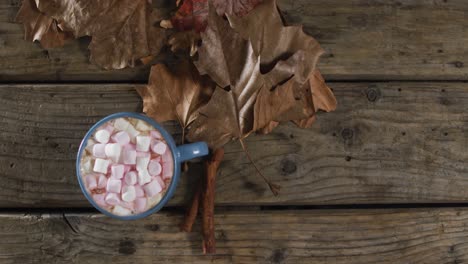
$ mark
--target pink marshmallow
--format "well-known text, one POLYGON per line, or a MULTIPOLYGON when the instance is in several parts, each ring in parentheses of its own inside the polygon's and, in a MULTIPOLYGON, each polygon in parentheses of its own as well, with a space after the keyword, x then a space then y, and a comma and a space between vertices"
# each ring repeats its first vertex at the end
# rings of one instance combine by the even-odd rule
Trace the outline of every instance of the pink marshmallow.
POLYGON ((162 164, 162 178, 164 179, 168 179, 172 178, 173 174, 173 163, 171 162, 165 162, 163 163, 162 164))
POLYGON ((127 132, 123 131, 121 131, 115 134, 111 137, 113 141, 114 142, 119 144, 123 146, 129 144, 130 142, 130 137, 127 132))
POLYGON ((134 150, 129 149, 125 148, 123 151, 122 161, 124 164, 131 165, 136 164, 137 152, 134 150))
POLYGON ((107 205, 107 203, 105 201, 105 194, 93 194, 93 199, 97 204, 98 205, 102 207, 106 207, 107 205))
POLYGON ((132 169, 132 166, 130 165, 124 165, 124 174, 128 172, 132 169))
POLYGON ((136 146, 133 144, 130 143, 125 145, 124 144, 123 149, 136 150, 136 146))
POLYGON ((92 153, 94 157, 99 158, 106 158, 105 149, 106 144, 94 144, 93 146, 92 153))
POLYGON ((144 197, 145 193, 144 195, 144 191, 143 189, 140 185, 136 185, 134 186, 135 188, 136 197, 144 197))
POLYGON ((133 171, 130 171, 126 173, 125 176, 124 180, 127 185, 135 185, 137 182, 137 176, 138 176, 137 172, 133 171))
POLYGON ((105 198, 105 202, 110 205, 116 205, 120 203, 121 201, 118 194, 114 193, 108 193, 105 198))
POLYGON ((154 180, 149 183, 143 186, 144 189, 146 194, 148 197, 152 197, 156 195, 162 191, 162 187, 161 186, 158 182, 157 180, 154 180))
POLYGON ((147 199, 145 198, 137 198, 135 201, 135 210, 138 212, 142 212, 146 210, 147 199))
POLYGON ((165 183, 161 177, 160 176, 156 176, 155 178, 154 176, 154 180, 158 181, 158 182, 162 188, 163 189, 165 189, 166 184, 165 183))
POLYGON ((162 139, 162 136, 160 132, 156 130, 152 130, 150 133, 150 136, 154 139, 162 139))
POLYGON ((103 189, 101 188, 106 188, 107 184, 107 177, 103 174, 99 174, 98 181, 98 185, 97 183, 98 188, 103 189))
POLYGON ((89 190, 92 190, 96 188, 97 186, 97 180, 95 175, 89 174, 91 175, 87 175, 85 179, 86 179, 86 184, 89 190))
POLYGON ((151 150, 155 153, 161 155, 165 153, 167 149, 167 145, 165 143, 156 141, 151 147, 151 150))
POLYGON ((124 169, 125 171, 124 165, 118 164, 120 165, 112 165, 111 168, 111 176, 116 179, 122 179, 124 175, 124 169))
POLYGON ((172 164, 173 160, 173 159, 171 151, 166 151, 162 156, 161 154, 162 161, 163 163, 167 162, 171 162, 172 164))
POLYGON ((110 178, 107 183, 107 185, 106 189, 108 192, 119 193, 121 192, 121 188, 122 184, 121 180, 117 180, 117 179, 110 178))
POLYGON ((156 160, 151 160, 148 165, 148 171, 151 176, 159 175, 161 173, 162 169, 161 164, 156 160))

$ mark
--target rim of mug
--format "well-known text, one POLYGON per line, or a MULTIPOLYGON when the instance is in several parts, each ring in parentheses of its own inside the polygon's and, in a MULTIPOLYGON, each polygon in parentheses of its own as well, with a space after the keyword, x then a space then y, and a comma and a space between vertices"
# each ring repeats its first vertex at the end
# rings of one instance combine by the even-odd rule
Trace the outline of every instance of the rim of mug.
POLYGON ((173 138, 160 124, 147 116, 139 113, 129 112, 119 112, 106 116, 94 124, 86 133, 80 144, 77 156, 76 165, 76 173, 81 190, 89 202, 99 211, 107 216, 122 220, 134 220, 146 217, 158 211, 167 204, 167 203, 174 194, 180 175, 180 164, 178 161, 179 158, 176 154, 178 150, 173 138), (161 200, 151 208, 141 213, 126 216, 116 215, 100 207, 94 200, 86 188, 83 178, 81 175, 81 161, 83 153, 87 145, 87 141, 94 133, 96 129, 97 129, 109 121, 119 118, 124 118, 126 117, 133 118, 145 121, 158 130, 166 141, 170 148, 173 160, 173 174, 170 185, 161 200))

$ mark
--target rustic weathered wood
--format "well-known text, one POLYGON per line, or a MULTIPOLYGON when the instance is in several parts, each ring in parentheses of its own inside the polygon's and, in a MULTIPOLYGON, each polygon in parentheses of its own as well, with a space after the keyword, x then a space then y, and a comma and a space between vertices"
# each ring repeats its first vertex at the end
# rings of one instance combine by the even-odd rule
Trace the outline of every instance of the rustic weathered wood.
MULTIPOLYGON (((332 83, 339 105, 338 110, 333 113, 320 115, 314 127, 306 130, 299 129, 292 125, 283 125, 269 135, 252 136, 247 139, 247 146, 254 160, 266 176, 282 187, 280 195, 275 198, 247 160, 238 142, 229 143, 217 180, 216 203, 225 205, 238 204, 323 204, 464 202, 468 200, 467 162, 468 83, 402 83, 332 83)), ((80 141, 90 125, 106 115, 121 111, 141 111, 141 102, 132 85, 103 85, 0 85, 0 207, 84 207, 89 206, 80 192, 75 176, 74 160, 80 141)), ((180 205, 191 196, 189 187, 199 176, 202 167, 201 163, 193 163, 190 168, 191 174, 183 179, 171 204, 180 205)), ((166 124, 176 139, 180 137, 175 125, 166 124)))
POLYGON ((183 213, 160 213, 143 220, 129 222, 114 220, 98 215, 72 214, 32 215, 4 214, 0 216, 0 262, 6 263, 185 263, 386 263, 463 263, 468 260, 467 227, 468 209, 437 209, 405 210, 351 210, 255 212, 251 211, 222 212, 216 215, 217 254, 212 256, 202 256, 201 251, 201 236, 196 232, 190 234, 179 231, 176 224, 183 213))
MULTIPOLYGON (((468 54, 465 45, 468 40, 468 21, 465 16, 468 11, 468 4, 465 0, 433 1, 408 0, 404 1, 333 0, 279 0, 279 4, 283 10, 288 23, 304 23, 304 30, 317 38, 328 53, 321 59, 320 68, 328 79, 367 79, 382 80, 387 79, 450 80, 468 80, 468 74, 468 54)), ((45 51, 36 44, 23 41, 22 25, 14 23, 14 18, 20 4, 19 0, 0 1, 0 80, 5 82, 38 81, 80 81, 105 80, 147 81, 148 67, 106 72, 88 63, 87 40, 73 41, 62 48, 45 51)), ((164 7, 173 1, 158 0, 158 5, 164 7)))

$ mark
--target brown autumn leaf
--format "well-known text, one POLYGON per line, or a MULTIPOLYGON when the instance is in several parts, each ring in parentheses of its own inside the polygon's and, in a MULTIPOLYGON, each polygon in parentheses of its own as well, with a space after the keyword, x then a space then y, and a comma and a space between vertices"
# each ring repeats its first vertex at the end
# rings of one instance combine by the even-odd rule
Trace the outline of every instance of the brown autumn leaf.
MULTIPOLYGON (((295 73, 297 64, 289 61, 280 63, 269 72, 262 75, 260 68, 260 59, 254 52, 250 41, 244 39, 230 27, 229 23, 217 15, 214 10, 210 8, 207 30, 201 34, 203 44, 198 51, 198 59, 195 64, 201 74, 208 74, 221 88, 217 88, 208 104, 200 109, 200 114, 189 130, 188 139, 192 141, 206 141, 212 149, 218 149, 231 140, 245 138, 254 130, 254 106, 258 93, 262 88, 269 89, 295 73)), ((297 55, 290 57, 296 59, 297 55)))
POLYGON ((200 76, 196 68, 189 61, 184 61, 173 71, 169 70, 164 64, 157 64, 152 66, 148 85, 136 89, 143 100, 143 111, 150 117, 159 122, 164 122, 170 120, 175 120, 179 122, 184 131, 197 117, 199 108, 208 102, 214 89, 214 83, 210 80, 208 76, 200 76))
POLYGON ((106 69, 121 69, 127 67, 133 67, 136 61, 150 55, 157 55, 164 44, 165 36, 164 29, 153 25, 159 20, 157 10, 153 10, 151 6, 151 1, 145 0, 121 0, 117 1, 109 0, 94 1, 84 0, 72 0, 68 1, 60 0, 36 0, 37 6, 40 11, 46 15, 58 21, 58 27, 65 31, 71 32, 75 38, 86 36, 91 36, 92 40, 89 46, 91 56, 90 60, 106 69))
MULTIPOLYGON (((315 112, 320 111, 330 112, 336 110, 337 104, 336 99, 332 91, 326 84, 324 79, 319 70, 314 70, 316 71, 312 72, 307 83, 305 84, 306 88, 308 87, 311 92, 313 105, 315 112)), ((294 123, 302 128, 308 128, 312 125, 316 118, 316 116, 314 115, 308 118, 300 120, 295 120, 294 123)))
POLYGON ((16 16, 15 21, 19 23, 23 23, 25 32, 25 40, 33 42, 35 41, 39 41, 42 48, 47 49, 59 47, 63 46, 67 40, 72 38, 71 34, 62 31, 57 25, 57 21, 45 15, 38 10, 34 0, 23 0, 22 4, 16 16))
POLYGON ((283 60, 301 50, 305 53, 304 60, 300 64, 301 68, 294 78, 297 82, 301 84, 305 83, 312 71, 314 70, 319 58, 324 52, 317 41, 312 37, 303 32, 302 26, 285 26, 275 0, 264 0, 246 15, 242 17, 227 14, 231 26, 243 37, 251 40, 254 51, 261 59, 262 71, 267 71, 273 67, 279 60, 283 60))
MULTIPOLYGON (((174 16, 170 20, 170 24, 162 23, 167 28, 174 28, 180 31, 194 30, 196 32, 203 32, 207 25, 207 21, 209 5, 209 0, 185 0, 179 8, 174 16)), ((264 0, 210 0, 212 3, 218 15, 223 16, 226 14, 230 14, 238 16, 244 16, 264 0)))

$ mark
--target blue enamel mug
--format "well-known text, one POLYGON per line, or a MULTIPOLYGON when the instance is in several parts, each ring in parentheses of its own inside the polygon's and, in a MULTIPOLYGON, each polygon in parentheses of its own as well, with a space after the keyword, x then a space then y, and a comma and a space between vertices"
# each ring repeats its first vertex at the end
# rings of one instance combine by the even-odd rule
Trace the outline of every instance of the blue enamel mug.
POLYGON ((108 216, 122 220, 134 220, 146 217, 160 210, 173 196, 180 178, 181 167, 181 163, 188 160, 208 155, 209 151, 206 142, 199 142, 177 146, 176 145, 172 136, 159 124, 152 119, 143 114, 128 112, 120 112, 108 116, 102 119, 92 126, 86 134, 81 143, 78 152, 76 163, 76 173, 81 190, 89 202, 98 210, 102 213, 108 216), (164 139, 172 154, 173 166, 173 173, 171 181, 160 201, 152 207, 141 213, 123 216, 121 215, 114 214, 105 209, 100 207, 93 198, 87 189, 81 173, 81 164, 83 153, 88 143, 88 139, 92 138, 97 129, 108 123, 110 121, 119 118, 131 118, 144 121, 158 131, 164 139))

